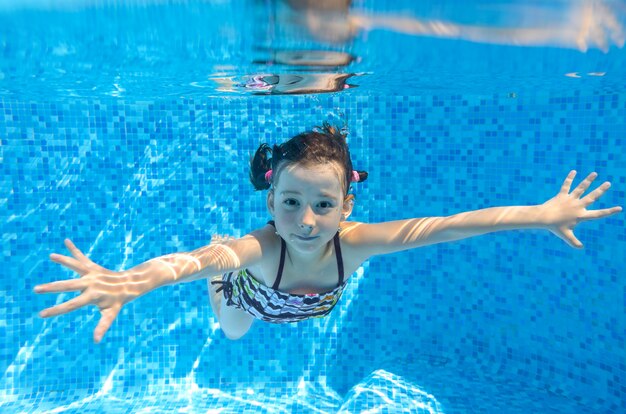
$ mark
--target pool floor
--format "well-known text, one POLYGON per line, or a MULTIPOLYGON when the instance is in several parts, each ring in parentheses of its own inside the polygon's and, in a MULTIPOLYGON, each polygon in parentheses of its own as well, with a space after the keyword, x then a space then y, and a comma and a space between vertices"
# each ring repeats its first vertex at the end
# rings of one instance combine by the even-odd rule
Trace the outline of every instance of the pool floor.
POLYGON ((34 397, 23 396, 12 401, 0 404, 1 412, 55 412, 87 414, 92 413, 169 413, 174 412, 215 413, 358 413, 366 411, 396 413, 504 413, 511 414, 542 413, 572 413, 595 412, 592 407, 558 394, 556 384, 553 390, 535 388, 524 378, 514 378, 478 372, 471 366, 433 366, 426 362, 412 366, 419 373, 419 380, 410 380, 381 369, 374 371, 351 389, 342 398, 332 391, 314 384, 302 384, 295 395, 260 395, 249 389, 225 390, 199 388, 194 384, 173 386, 136 395, 122 393, 118 396, 102 393, 81 397, 60 393, 39 393, 34 397))

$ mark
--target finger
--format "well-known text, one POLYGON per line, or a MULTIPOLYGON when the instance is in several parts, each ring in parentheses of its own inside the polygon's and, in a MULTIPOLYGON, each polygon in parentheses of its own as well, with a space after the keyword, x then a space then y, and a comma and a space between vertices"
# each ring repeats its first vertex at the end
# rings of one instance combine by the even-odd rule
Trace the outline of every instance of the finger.
POLYGON ((597 176, 597 172, 592 172, 576 187, 572 193, 573 196, 579 197, 586 191, 597 176))
POLYGON ((572 247, 576 248, 581 249, 583 248, 583 244, 576 238, 572 230, 568 229, 567 229, 563 231, 564 240, 572 247))
POLYGON ((70 239, 66 239, 65 238, 64 243, 67 249, 71 252, 74 257, 80 260, 83 259, 87 259, 80 249, 78 249, 70 239))
POLYGON ((71 280, 65 280, 48 283, 36 286, 34 289, 35 293, 57 293, 75 291, 81 291, 86 288, 86 284, 84 280, 80 279, 73 279, 71 280))
POLYGON ((50 260, 54 262, 62 265, 74 271, 80 275, 84 275, 88 271, 82 263, 75 259, 71 257, 66 256, 53 253, 50 256, 50 260))
POLYGON ((585 216, 585 220, 602 218, 616 214, 622 211, 622 207, 616 206, 618 207, 612 207, 612 208, 596 210, 588 211, 586 215, 585 216))
POLYGON ((607 181, 608 182, 605 182, 590 193, 588 195, 581 199, 582 202, 583 200, 584 205, 587 206, 591 204, 597 200, 611 187, 611 183, 607 181))
POLYGON ((93 262, 83 254, 81 250, 76 247, 70 239, 65 239, 64 241, 66 246, 73 256, 79 261, 84 263, 93 264, 93 262))
POLYGON ((84 264, 91 269, 95 269, 104 270, 104 268, 94 262, 83 254, 81 250, 76 247, 70 239, 65 239, 65 244, 72 254, 79 262, 84 264))
POLYGON ((117 307, 115 308, 109 308, 102 311, 102 316, 94 332, 94 343, 100 343, 102 339, 118 315, 121 308, 117 307))
POLYGON ((65 314, 80 308, 89 304, 90 302, 89 298, 85 295, 81 295, 61 304, 44 310, 39 313, 39 317, 46 318, 56 316, 63 314, 65 314))
POLYGON ((563 183, 561 188, 560 193, 567 194, 569 194, 569 192, 573 180, 576 175, 576 170, 571 170, 573 171, 570 171, 563 183))

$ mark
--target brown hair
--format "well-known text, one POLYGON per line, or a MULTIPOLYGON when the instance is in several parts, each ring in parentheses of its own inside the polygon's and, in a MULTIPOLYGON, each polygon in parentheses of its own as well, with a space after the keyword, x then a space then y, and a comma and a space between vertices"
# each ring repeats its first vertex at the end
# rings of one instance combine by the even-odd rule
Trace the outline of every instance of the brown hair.
MULTIPOLYGON (((270 189, 271 183, 265 180, 265 175, 271 168, 272 172, 272 182, 276 182, 280 172, 285 167, 296 163, 311 164, 317 164, 335 162, 343 169, 345 174, 342 178, 346 195, 349 190, 353 172, 352 162, 346 139, 347 134, 326 122, 321 127, 316 127, 312 130, 298 134, 282 144, 271 147, 265 143, 261 144, 252 158, 250 164, 250 179, 256 190, 270 189)), ((368 173, 364 171, 358 171, 360 181, 367 179, 368 173)))

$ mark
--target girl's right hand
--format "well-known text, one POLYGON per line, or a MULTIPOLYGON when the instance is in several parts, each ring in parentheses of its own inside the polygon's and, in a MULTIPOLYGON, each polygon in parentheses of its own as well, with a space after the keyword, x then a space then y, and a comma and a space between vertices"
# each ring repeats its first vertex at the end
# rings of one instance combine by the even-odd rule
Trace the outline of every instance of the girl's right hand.
POLYGON ((123 272, 115 272, 98 265, 85 256, 70 240, 66 239, 65 244, 73 257, 56 254, 49 255, 51 260, 77 272, 81 277, 77 279, 65 280, 39 285, 34 288, 35 293, 57 293, 75 291, 81 291, 80 295, 63 303, 41 311, 39 315, 44 318, 65 314, 90 304, 98 306, 101 314, 101 318, 94 332, 94 342, 99 343, 119 313, 123 305, 138 296, 131 293, 129 276, 123 272))

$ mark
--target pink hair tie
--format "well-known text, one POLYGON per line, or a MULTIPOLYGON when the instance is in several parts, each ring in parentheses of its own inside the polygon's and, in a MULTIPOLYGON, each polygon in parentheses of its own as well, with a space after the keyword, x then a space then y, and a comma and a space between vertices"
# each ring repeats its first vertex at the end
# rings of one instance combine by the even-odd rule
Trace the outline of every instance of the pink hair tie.
POLYGON ((271 169, 267 171, 265 175, 265 180, 269 183, 271 181, 272 175, 272 169, 271 169))
POLYGON ((360 181, 360 177, 359 173, 355 170, 353 170, 352 173, 351 182, 358 182, 360 181))

